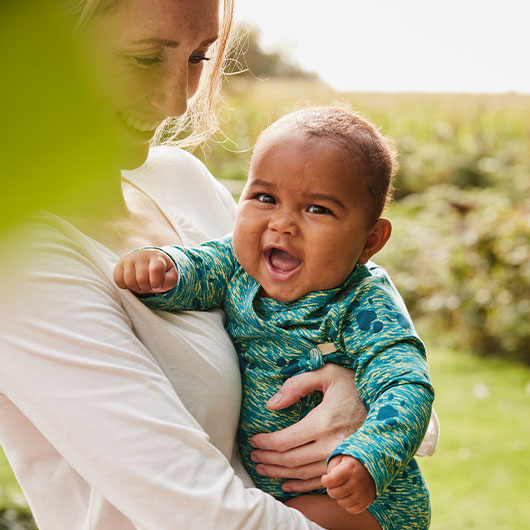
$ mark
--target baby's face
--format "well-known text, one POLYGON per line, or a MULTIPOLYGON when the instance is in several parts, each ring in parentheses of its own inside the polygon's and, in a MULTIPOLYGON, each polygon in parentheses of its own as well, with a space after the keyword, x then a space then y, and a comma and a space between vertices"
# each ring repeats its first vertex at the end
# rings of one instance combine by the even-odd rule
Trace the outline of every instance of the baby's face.
POLYGON ((253 154, 248 181, 240 199, 233 238, 235 253, 241 265, 262 287, 264 295, 282 301, 292 301, 310 292, 338 287, 349 275, 357 263, 365 263, 371 255, 365 248, 370 234, 371 197, 361 178, 356 175, 345 155, 338 146, 329 140, 318 138, 310 138, 299 130, 273 132, 258 143, 253 154))

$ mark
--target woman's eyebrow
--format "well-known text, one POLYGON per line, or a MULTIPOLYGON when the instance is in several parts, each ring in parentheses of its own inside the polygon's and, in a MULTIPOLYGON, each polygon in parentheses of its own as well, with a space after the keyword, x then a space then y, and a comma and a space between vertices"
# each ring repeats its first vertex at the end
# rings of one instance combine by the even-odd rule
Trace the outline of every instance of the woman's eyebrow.
MULTIPOLYGON (((172 40, 157 38, 149 38, 145 39, 131 41, 131 43, 135 45, 144 44, 156 44, 161 46, 173 48, 176 48, 181 44, 177 41, 172 40)), ((211 44, 217 40, 218 36, 217 35, 207 39, 200 43, 199 47, 207 46, 211 44)))

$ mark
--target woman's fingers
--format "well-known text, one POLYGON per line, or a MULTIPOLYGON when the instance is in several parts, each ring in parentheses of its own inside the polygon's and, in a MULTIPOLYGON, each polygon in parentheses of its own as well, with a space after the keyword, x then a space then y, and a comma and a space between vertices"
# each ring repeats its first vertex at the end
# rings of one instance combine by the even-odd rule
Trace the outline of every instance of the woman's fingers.
POLYGON ((320 370, 303 373, 292 377, 286 381, 275 395, 271 397, 267 404, 268 409, 279 410, 287 407, 297 402, 310 393, 316 391, 322 391, 325 383, 325 371, 323 374, 320 370))
MULTIPOLYGON (((307 414, 303 419, 292 425, 284 429, 270 433, 261 433, 252 437, 250 440, 251 445, 256 448, 271 451, 285 452, 298 447, 311 443, 320 437, 324 426, 322 420, 325 415, 320 415, 322 404, 320 404, 307 414)), ((316 456, 310 461, 315 461, 321 458, 316 456)), ((337 443, 342 441, 338 439, 337 443)))
POLYGON ((312 464, 318 462, 325 462, 329 455, 335 447, 336 443, 331 447, 321 442, 312 442, 283 452, 281 451, 254 450, 251 454, 251 459, 257 463, 288 467, 298 467, 312 464))
MULTIPOLYGON (((338 444, 358 428, 366 416, 366 412, 360 400, 350 397, 354 391, 357 397, 354 387, 349 389, 342 385, 335 385, 329 389, 322 402, 312 410, 300 421, 282 430, 269 433, 261 433, 251 438, 250 443, 254 448, 270 451, 285 452, 318 440, 318 446, 329 455, 338 444)), ((322 456, 314 455, 313 459, 307 462, 319 460, 322 456)))
POLYGON ((317 489, 321 489, 322 485, 319 477, 307 480, 288 480, 282 484, 282 489, 287 492, 306 493, 310 492, 317 489))
POLYGON ((317 478, 320 480, 321 475, 326 472, 326 462, 324 460, 319 462, 307 465, 294 467, 277 466, 273 465, 258 464, 257 469, 258 474, 272 478, 279 478, 296 479, 305 481, 317 478))
POLYGON ((366 417, 367 412, 357 393, 354 380, 355 373, 351 370, 328 362, 322 369, 295 376, 286 381, 278 393, 269 400, 267 406, 272 409, 280 409, 295 402, 312 391, 319 390, 324 393, 323 402, 297 423, 283 430, 265 434, 258 434, 251 439, 251 443, 255 448, 278 451, 285 451, 316 440, 323 441, 327 447, 334 448, 333 444, 337 444, 358 429, 366 417))

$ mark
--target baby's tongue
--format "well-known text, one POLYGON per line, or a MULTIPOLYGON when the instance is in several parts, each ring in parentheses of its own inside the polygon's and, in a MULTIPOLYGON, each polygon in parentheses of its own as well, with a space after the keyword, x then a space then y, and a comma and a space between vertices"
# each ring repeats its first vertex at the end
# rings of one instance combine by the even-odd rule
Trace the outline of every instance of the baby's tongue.
POLYGON ((300 260, 291 255, 285 251, 278 249, 272 249, 270 256, 270 261, 273 266, 278 269, 282 271, 290 271, 296 268, 301 262, 300 260))

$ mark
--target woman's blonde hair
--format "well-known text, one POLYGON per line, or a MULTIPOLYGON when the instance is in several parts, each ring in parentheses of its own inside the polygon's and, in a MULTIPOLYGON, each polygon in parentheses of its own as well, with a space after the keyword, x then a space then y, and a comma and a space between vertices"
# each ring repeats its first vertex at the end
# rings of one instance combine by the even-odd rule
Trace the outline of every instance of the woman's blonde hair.
MULTIPOLYGON (((225 59, 236 39, 232 30, 234 9, 234 0, 222 0, 223 5, 222 18, 219 37, 211 49, 211 60, 206 63, 197 92, 190 101, 186 113, 182 116, 166 119, 158 128, 151 143, 177 145, 184 148, 192 148, 204 142, 217 130, 219 125, 216 112, 223 75, 225 59)), ((121 0, 62 0, 64 8, 68 15, 75 17, 75 28, 81 28, 94 16, 111 10, 117 6, 121 0)))

